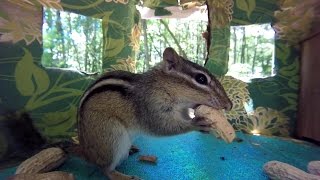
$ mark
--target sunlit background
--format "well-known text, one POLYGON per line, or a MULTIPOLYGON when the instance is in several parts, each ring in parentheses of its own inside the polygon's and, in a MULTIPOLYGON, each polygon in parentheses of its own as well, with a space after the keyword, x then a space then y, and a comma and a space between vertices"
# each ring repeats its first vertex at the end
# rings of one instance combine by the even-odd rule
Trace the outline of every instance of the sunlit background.
MULTIPOLYGON (((49 67, 71 68, 86 72, 102 72, 102 33, 101 20, 72 13, 54 10, 46 8, 44 15, 43 34, 44 40, 44 52, 42 62, 44 66, 49 67)), ((207 55, 206 42, 201 33, 206 32, 207 24, 207 19, 206 11, 202 10, 185 18, 174 18, 160 19, 148 17, 148 10, 140 9, 142 16, 146 18, 141 21, 141 28, 140 46, 139 50, 136 54, 136 72, 140 73, 146 71, 162 60, 162 53, 165 48, 170 46, 176 49, 179 54, 203 66, 207 55)), ((274 40, 275 34, 270 24, 260 24, 258 25, 236 26, 231 26, 228 75, 235 77, 243 81, 248 82, 253 78, 261 78, 274 75, 274 40)))

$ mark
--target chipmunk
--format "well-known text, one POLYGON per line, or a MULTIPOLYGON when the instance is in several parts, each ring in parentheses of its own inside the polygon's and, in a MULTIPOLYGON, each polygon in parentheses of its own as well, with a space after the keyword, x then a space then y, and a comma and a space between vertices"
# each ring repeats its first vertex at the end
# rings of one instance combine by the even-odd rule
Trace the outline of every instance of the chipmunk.
POLYGON ((188 114, 188 108, 193 109, 200 105, 206 105, 218 109, 223 109, 230 110, 232 107, 232 103, 226 94, 225 90, 219 82, 208 70, 201 66, 179 56, 173 48, 166 48, 163 53, 163 61, 147 72, 140 74, 135 74, 123 71, 115 71, 106 73, 96 80, 84 93, 80 101, 78 112, 78 132, 80 145, 87 160, 98 165, 109 179, 138 179, 137 177, 125 175, 115 170, 118 165, 128 157, 130 148, 136 136, 142 133, 157 136, 166 136, 184 133, 196 130, 199 131, 208 132, 212 127, 212 123, 202 118, 191 118, 188 114))

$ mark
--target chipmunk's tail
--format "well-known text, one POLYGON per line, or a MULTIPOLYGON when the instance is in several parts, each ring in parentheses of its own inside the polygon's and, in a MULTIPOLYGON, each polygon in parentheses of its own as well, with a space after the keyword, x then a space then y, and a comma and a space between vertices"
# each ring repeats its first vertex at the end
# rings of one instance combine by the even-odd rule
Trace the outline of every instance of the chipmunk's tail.
POLYGON ((0 168, 7 165, 16 163, 28 157, 36 152, 43 147, 46 143, 46 141, 36 129, 33 124, 32 120, 27 112, 6 112, 0 120, 0 168))
POLYGON ((75 156, 83 157, 81 147, 77 144, 71 140, 69 142, 68 140, 55 143, 50 143, 47 139, 42 136, 34 125, 29 113, 25 112, 6 112, 0 120, 0 169, 16 165, 22 161, 32 156, 42 150, 47 148, 54 147, 58 147, 64 150, 68 154, 77 155, 75 156))

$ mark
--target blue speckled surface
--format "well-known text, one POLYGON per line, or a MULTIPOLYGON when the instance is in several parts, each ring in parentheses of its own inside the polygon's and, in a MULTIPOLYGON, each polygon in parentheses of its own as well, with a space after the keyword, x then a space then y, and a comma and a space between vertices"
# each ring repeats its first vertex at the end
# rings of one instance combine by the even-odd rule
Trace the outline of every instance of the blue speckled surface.
MULTIPOLYGON (((127 174, 138 176, 146 180, 168 180, 187 180, 191 179, 196 180, 216 179, 231 180, 241 179, 242 180, 250 180, 267 179, 262 170, 263 164, 271 160, 276 160, 288 163, 306 171, 306 167, 309 161, 316 160, 320 160, 320 147, 276 138, 249 135, 237 132, 237 136, 243 140, 242 142, 236 142, 229 144, 217 139, 211 135, 195 132, 177 136, 161 138, 147 137, 138 138, 135 144, 140 148, 140 152, 129 157, 117 170, 127 174), (138 159, 139 155, 154 155, 158 157, 157 165, 139 162, 138 159)), ((72 172, 78 180, 86 179, 105 179, 100 171, 94 165, 88 164, 77 158, 69 158, 65 164, 58 169, 63 171, 72 172)), ((0 179, 4 179, 9 175, 14 174, 15 168, 11 168, 0 172, 0 179)))

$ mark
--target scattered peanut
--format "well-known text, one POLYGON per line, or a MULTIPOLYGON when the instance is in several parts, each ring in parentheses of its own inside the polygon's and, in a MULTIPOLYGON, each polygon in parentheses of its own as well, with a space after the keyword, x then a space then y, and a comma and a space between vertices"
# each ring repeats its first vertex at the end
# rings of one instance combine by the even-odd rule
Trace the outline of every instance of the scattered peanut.
POLYGON ((273 180, 274 179, 278 180, 278 179, 297 180, 320 180, 320 176, 313 175, 306 172, 288 164, 277 161, 270 161, 266 163, 263 168, 265 173, 267 174, 269 178, 273 180))
POLYGON ((18 167, 15 173, 16 174, 28 174, 43 173, 48 172, 56 168, 62 164, 66 159, 66 155, 64 151, 62 149, 58 148, 50 148, 43 150, 21 163, 18 167))
POLYGON ((320 161, 312 161, 308 163, 308 167, 307 168, 309 173, 312 174, 320 176, 320 161))
POLYGON ((17 174, 12 176, 7 179, 9 180, 75 180, 74 176, 71 174, 66 172, 58 171, 54 171, 52 172, 36 174, 17 174))

